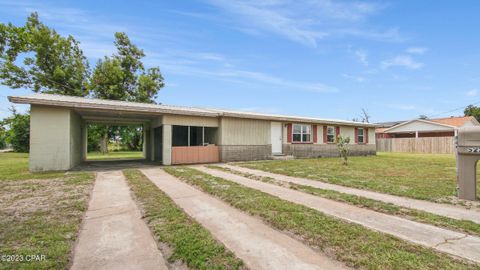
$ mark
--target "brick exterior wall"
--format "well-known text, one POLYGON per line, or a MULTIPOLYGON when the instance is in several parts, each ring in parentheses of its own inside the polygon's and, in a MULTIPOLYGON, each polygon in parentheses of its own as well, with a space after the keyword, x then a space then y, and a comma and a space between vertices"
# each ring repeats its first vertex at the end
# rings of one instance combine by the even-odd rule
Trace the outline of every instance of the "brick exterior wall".
POLYGON ((271 145, 223 145, 219 146, 220 156, 220 160, 223 162, 239 161, 262 160, 270 159, 272 151, 271 145))
MULTIPOLYGON (((335 144, 283 144, 283 154, 287 155, 291 155, 297 158, 306 158, 329 157, 338 157, 339 155, 337 147, 335 144)), ((353 144, 349 146, 351 156, 374 155, 376 154, 376 145, 372 144, 353 144)))

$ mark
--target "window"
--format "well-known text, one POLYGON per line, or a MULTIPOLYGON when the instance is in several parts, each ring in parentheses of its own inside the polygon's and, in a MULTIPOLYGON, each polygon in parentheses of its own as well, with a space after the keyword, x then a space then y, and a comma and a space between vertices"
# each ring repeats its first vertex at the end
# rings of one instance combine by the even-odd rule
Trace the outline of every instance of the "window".
POLYGON ((358 128, 357 135, 357 139, 358 143, 364 143, 365 141, 364 128, 358 128))
POLYGON ((307 125, 295 124, 293 126, 293 134, 292 139, 293 137, 293 142, 311 142, 311 136, 312 130, 311 125, 307 125))
POLYGON ((217 128, 211 127, 187 126, 183 126, 173 125, 172 130, 172 146, 203 146, 211 144, 215 144, 217 136, 217 128))
POLYGON ((327 128, 327 143, 334 143, 336 138, 336 134, 335 127, 329 126, 327 128))

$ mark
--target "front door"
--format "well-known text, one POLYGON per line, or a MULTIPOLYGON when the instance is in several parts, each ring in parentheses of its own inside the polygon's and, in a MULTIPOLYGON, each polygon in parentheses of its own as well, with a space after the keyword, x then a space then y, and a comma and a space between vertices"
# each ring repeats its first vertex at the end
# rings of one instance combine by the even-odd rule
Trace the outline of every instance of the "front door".
POLYGON ((271 138, 272 150, 272 154, 282 154, 282 123, 278 122, 271 122, 271 138))

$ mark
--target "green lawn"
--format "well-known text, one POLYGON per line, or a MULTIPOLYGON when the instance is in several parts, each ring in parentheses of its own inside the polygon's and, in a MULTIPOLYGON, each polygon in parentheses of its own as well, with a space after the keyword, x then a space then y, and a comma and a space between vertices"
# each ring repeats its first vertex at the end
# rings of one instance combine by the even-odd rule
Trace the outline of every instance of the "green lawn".
POLYGON ((158 241, 161 243, 160 247, 167 245, 169 250, 163 250, 163 254, 169 255, 168 262, 174 267, 178 261, 182 262, 192 269, 240 269, 244 268, 241 260, 235 257, 233 253, 229 251, 219 242, 204 228, 190 217, 180 208, 164 193, 140 172, 137 170, 126 170, 124 173, 136 199, 143 211, 145 220, 158 241))
POLYGON ((27 259, 26 255, 38 255, 39 261, 14 261, 5 261, 7 257, 0 261, 0 269, 65 269, 71 261, 71 254, 83 216, 86 210, 93 183, 93 175, 89 173, 65 173, 61 172, 49 173, 28 173, 28 154, 0 153, 0 183, 2 187, 0 191, 0 255, 17 255, 16 259, 27 259))
POLYGON ((213 165, 206 166, 207 167, 239 175, 250 179, 269 183, 289 188, 325 198, 373 210, 379 212, 406 218, 412 220, 466 233, 473 235, 480 236, 480 224, 466 220, 459 220, 414 209, 398 206, 391 203, 387 203, 359 196, 339 192, 331 190, 322 189, 309 186, 282 181, 268 177, 264 177, 242 172, 219 166, 213 165))
POLYGON ((258 217, 271 226, 290 235, 294 236, 305 243, 354 268, 369 269, 478 269, 478 266, 470 265, 430 249, 401 240, 395 237, 368 229, 360 225, 350 223, 327 215, 307 207, 289 202, 254 189, 243 186, 227 180, 209 175, 188 167, 169 167, 164 169, 169 173, 196 187, 225 201, 231 205, 250 214, 258 217))
MULTIPOLYGON (((280 174, 311 179, 336 184, 414 198, 440 202, 451 202, 456 193, 456 187, 455 158, 451 155, 417 154, 389 153, 378 153, 377 156, 359 157, 351 157, 348 166, 343 166, 338 158, 327 158, 265 161, 247 162, 237 164, 249 168, 262 170, 280 174)), ((480 180, 476 191, 480 195, 480 180)))
POLYGON ((87 160, 108 160, 127 159, 144 159, 143 152, 139 151, 112 151, 105 154, 103 154, 99 152, 91 152, 87 153, 87 160))

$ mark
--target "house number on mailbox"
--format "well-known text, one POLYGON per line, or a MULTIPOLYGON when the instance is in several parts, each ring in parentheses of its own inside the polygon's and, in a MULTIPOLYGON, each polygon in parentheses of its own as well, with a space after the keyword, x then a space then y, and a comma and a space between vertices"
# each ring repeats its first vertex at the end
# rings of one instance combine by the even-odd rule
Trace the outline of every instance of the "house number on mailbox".
POLYGON ((472 153, 480 153, 480 147, 470 147, 472 148, 468 148, 467 151, 467 152, 472 153))

